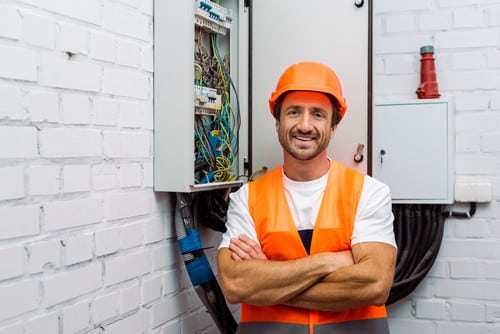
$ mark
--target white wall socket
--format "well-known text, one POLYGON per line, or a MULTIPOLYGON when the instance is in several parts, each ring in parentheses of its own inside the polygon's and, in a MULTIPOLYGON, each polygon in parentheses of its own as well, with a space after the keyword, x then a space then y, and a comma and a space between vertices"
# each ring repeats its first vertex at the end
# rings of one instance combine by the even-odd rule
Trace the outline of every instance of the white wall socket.
POLYGON ((492 191, 491 184, 486 182, 464 182, 460 183, 455 183, 454 192, 455 202, 474 202, 479 203, 490 202, 492 199, 492 191))

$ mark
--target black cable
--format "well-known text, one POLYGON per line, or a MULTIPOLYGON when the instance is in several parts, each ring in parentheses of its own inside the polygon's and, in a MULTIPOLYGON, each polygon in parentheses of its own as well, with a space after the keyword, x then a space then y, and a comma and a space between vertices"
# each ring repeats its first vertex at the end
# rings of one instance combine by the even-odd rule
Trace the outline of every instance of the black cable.
POLYGON ((395 276, 393 284, 386 304, 389 305, 409 295, 420 283, 431 269, 439 252, 444 232, 444 217, 441 205, 413 205, 409 204, 397 205, 393 205, 394 223, 394 229, 398 251, 395 276))

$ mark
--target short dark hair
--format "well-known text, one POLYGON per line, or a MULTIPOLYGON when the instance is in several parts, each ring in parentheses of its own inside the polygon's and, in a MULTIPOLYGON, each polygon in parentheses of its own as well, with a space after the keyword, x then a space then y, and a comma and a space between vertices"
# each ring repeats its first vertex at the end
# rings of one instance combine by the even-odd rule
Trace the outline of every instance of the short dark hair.
MULTIPOLYGON (((332 108, 333 112, 331 126, 333 128, 338 125, 342 118, 340 111, 340 105, 336 98, 329 94, 324 93, 328 96, 332 104, 332 108)), ((275 119, 279 120, 282 105, 284 98, 290 93, 294 91, 288 91, 279 96, 279 97, 276 101, 275 107, 273 113, 275 119)))

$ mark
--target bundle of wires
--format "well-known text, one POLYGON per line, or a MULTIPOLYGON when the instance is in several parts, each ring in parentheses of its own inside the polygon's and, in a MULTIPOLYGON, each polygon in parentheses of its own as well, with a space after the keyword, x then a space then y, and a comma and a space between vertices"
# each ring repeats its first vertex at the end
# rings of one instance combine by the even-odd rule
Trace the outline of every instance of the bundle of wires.
POLYGON ((200 28, 197 35, 197 49, 195 54, 196 66, 195 84, 216 89, 221 96, 221 108, 213 115, 196 115, 195 128, 195 146, 196 172, 199 172, 198 183, 229 181, 236 179, 236 170, 235 165, 237 161, 238 144, 238 136, 240 124, 239 103, 238 95, 228 70, 227 59, 221 57, 217 44, 217 34, 210 33, 210 42, 212 55, 210 57, 202 44, 203 34, 200 28), (235 111, 230 101, 230 88, 233 88, 236 97, 237 107, 235 111))
POLYGON ((419 284, 425 277, 432 267, 439 251, 443 236, 444 226, 444 218, 441 205, 429 205, 393 204, 394 224, 394 230, 398 249, 398 253, 394 281, 386 304, 389 305, 409 295, 419 284))

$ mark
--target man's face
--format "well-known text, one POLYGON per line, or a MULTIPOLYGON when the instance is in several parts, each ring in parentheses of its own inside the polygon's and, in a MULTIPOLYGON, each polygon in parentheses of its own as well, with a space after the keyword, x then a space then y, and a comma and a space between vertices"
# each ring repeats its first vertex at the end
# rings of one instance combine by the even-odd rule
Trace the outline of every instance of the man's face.
POLYGON ((335 129, 331 127, 333 111, 332 103, 327 95, 318 92, 304 91, 297 91, 290 93, 285 97, 281 106, 280 118, 276 121, 276 125, 279 141, 285 152, 298 160, 311 160, 321 153, 325 152, 335 129))

